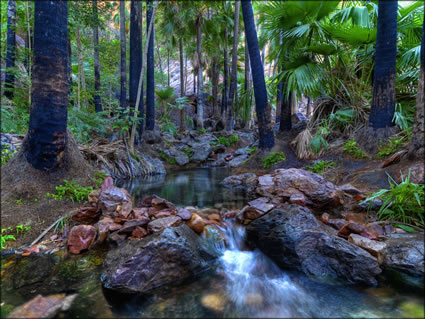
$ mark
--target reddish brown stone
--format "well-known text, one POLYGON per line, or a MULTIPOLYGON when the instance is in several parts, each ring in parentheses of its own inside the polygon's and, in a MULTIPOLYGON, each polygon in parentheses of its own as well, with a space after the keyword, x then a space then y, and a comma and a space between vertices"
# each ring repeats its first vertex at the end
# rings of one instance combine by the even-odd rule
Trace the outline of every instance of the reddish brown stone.
POLYGON ((187 225, 193 230, 198 233, 202 233, 204 229, 204 220, 197 214, 192 214, 192 215, 191 219, 187 222, 187 225))
POLYGON ((148 212, 148 208, 144 208, 146 207, 142 208, 133 208, 132 213, 133 218, 138 219, 136 218, 149 217, 148 212))
POLYGON ((188 210, 184 208, 179 208, 178 211, 177 216, 178 216, 184 220, 190 220, 192 216, 192 213, 188 210))
POLYGON ((329 218, 330 217, 328 213, 323 213, 321 217, 321 221, 326 224, 328 224, 329 218))
POLYGON ((148 236, 148 232, 145 228, 138 226, 132 231, 132 237, 139 239, 145 237, 147 234, 148 236))
POLYGON ((269 212, 269 211, 275 207, 276 206, 267 202, 269 202, 269 198, 263 197, 261 197, 247 203, 249 204, 249 205, 265 213, 269 212))
POLYGON ((152 205, 152 200, 155 198, 160 198, 156 195, 152 195, 152 196, 145 197, 145 198, 137 203, 137 207, 139 208, 146 207, 151 207, 152 205))
POLYGON ((175 205, 168 201, 164 199, 158 197, 152 199, 151 203, 153 207, 159 210, 170 209, 176 210, 176 209, 175 205))
POLYGON ((102 190, 98 189, 93 191, 88 195, 88 199, 89 203, 93 206, 97 206, 99 198, 100 192, 102 190))
POLYGON ((329 225, 338 230, 339 230, 348 222, 344 219, 328 219, 328 225, 329 225))
POLYGON ((46 297, 42 297, 41 295, 38 295, 26 303, 20 306, 15 309, 9 314, 8 318, 53 318, 61 309, 65 298, 65 294, 59 294, 46 297))
POLYGON ((35 245, 29 248, 24 249, 23 254, 22 252, 22 256, 27 256, 31 254, 32 253, 39 253, 40 251, 40 249, 38 245, 35 245))
POLYGON ((148 223, 148 231, 153 232, 159 232, 169 227, 174 227, 178 226, 182 223, 182 219, 180 217, 176 216, 171 216, 167 217, 156 219, 148 223))
POLYGON ((221 219, 221 217, 217 214, 210 214, 209 216, 208 214, 208 219, 211 220, 215 220, 220 221, 221 219))
POLYGON ((118 232, 119 234, 126 233, 131 233, 135 228, 139 226, 143 226, 147 225, 150 221, 150 219, 146 217, 142 219, 136 219, 125 222, 123 226, 118 232))
POLYGON ((96 208, 98 207, 84 207, 80 209, 77 213, 72 216, 72 220, 83 223, 86 223, 91 224, 96 222, 99 218, 101 214, 101 211, 96 208))
POLYGON ((105 217, 96 224, 96 226, 98 233, 98 242, 101 243, 105 241, 108 235, 109 231, 110 225, 113 224, 113 220, 111 218, 105 217))
POLYGON ((170 216, 178 214, 176 210, 168 209, 164 209, 154 214, 154 217, 157 218, 169 217, 170 216))
POLYGON ((96 231, 94 227, 89 225, 79 225, 72 228, 68 237, 67 244, 70 253, 75 254, 79 254, 83 250, 88 249, 92 243, 96 235, 96 231))
POLYGON ((365 224, 366 222, 366 214, 362 213, 350 213, 346 214, 343 214, 343 217, 348 221, 352 221, 358 223, 365 224))
POLYGON ((377 237, 381 237, 385 235, 385 230, 383 226, 377 223, 370 223, 366 225, 366 231, 371 234, 377 237))
POLYGON ((119 234, 118 231, 116 231, 114 232, 110 234, 109 234, 108 238, 114 241, 121 241, 126 239, 127 237, 127 235, 125 234, 119 234))
POLYGON ((101 192, 107 191, 108 190, 115 186, 114 185, 112 177, 108 176, 108 178, 107 176, 103 182, 102 181, 101 188, 101 192))
POLYGON ((109 227, 109 231, 113 232, 114 231, 120 230, 123 226, 123 225, 113 222, 115 223, 110 224, 109 227))
POLYGON ((127 190, 113 186, 105 189, 100 192, 98 205, 102 212, 104 216, 120 217, 127 218, 132 210, 132 200, 130 195, 127 190))
POLYGON ((402 150, 393 154, 383 162, 381 163, 381 167, 384 168, 391 165, 399 162, 402 157, 406 154, 407 154, 407 150, 402 150))

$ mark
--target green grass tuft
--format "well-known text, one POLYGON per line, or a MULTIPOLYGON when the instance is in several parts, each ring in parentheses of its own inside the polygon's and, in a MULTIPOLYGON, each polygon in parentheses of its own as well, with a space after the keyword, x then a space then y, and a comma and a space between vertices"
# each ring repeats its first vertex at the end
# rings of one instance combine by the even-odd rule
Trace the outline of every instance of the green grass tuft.
POLYGON ((270 168, 276 164, 277 163, 285 160, 286 158, 285 153, 283 152, 270 152, 268 156, 262 159, 263 164, 264 168, 270 168))
POLYGON ((348 154, 356 158, 368 158, 368 155, 359 148, 356 141, 355 142, 354 138, 352 138, 346 142, 343 147, 343 151, 348 154))
POLYGON ((323 172, 335 166, 335 163, 331 161, 321 160, 318 161, 311 165, 306 167, 307 170, 314 173, 321 175, 323 174, 323 172))

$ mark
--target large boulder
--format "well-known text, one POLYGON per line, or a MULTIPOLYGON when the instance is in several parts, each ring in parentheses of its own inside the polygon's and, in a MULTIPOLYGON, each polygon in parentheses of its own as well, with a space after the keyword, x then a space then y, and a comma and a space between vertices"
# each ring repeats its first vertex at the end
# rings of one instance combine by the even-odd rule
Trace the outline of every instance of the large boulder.
POLYGON ((183 224, 173 228, 167 228, 160 233, 155 233, 140 240, 130 241, 125 242, 108 253, 104 262, 105 270, 102 274, 101 279, 105 288, 127 293, 145 292, 153 288, 187 277, 194 275, 209 268, 209 262, 218 256, 217 252, 211 251, 203 241, 203 239, 194 232, 187 225, 183 224))
POLYGON ((243 190, 247 192, 248 193, 253 193, 254 190, 257 185, 257 176, 253 173, 244 173, 246 174, 235 175, 229 176, 224 179, 220 184, 224 186, 226 188, 243 190))
POLYGON ((189 158, 185 153, 174 148, 170 148, 172 149, 166 150, 164 151, 165 155, 170 158, 174 159, 179 166, 183 166, 189 163, 190 159, 189 158))
POLYGON ((257 247, 282 267, 300 270, 318 281, 329 283, 363 283, 369 285, 377 285, 376 277, 381 271, 377 259, 368 252, 337 236, 337 232, 319 221, 307 208, 293 204, 286 205, 281 209, 276 209, 253 221, 247 227, 247 239, 250 244, 257 247))
POLYGON ((192 160, 196 162, 204 162, 206 161, 213 150, 209 142, 207 141, 202 141, 204 142, 197 143, 193 143, 192 145, 192 149, 193 153, 192 160))
POLYGON ((267 197, 278 197, 281 201, 317 208, 326 208, 339 206, 343 204, 341 193, 337 186, 328 181, 321 176, 302 169, 291 168, 289 169, 277 169, 272 174, 264 175, 258 178, 258 185, 256 189, 257 194, 267 197))

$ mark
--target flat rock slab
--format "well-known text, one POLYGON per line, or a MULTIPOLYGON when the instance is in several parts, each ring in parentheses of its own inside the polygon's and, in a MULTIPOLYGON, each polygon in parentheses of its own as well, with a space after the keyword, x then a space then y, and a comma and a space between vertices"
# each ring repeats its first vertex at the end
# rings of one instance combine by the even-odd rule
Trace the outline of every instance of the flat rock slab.
POLYGON ((180 226, 166 229, 160 233, 156 233, 138 240, 133 240, 125 242, 108 253, 104 262, 105 269, 101 276, 101 280, 105 288, 127 293, 145 292, 153 288, 187 277, 194 275, 209 268, 209 262, 218 256, 218 253, 214 252, 207 248, 200 236, 199 236, 186 225, 184 224, 180 226))

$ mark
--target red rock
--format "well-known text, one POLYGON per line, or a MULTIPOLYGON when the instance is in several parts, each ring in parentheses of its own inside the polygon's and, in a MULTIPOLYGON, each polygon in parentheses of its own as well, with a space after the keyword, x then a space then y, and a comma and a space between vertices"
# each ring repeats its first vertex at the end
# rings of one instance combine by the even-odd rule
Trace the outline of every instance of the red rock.
POLYGON ((181 218, 186 221, 186 220, 190 220, 192 216, 192 213, 188 210, 184 208, 179 208, 178 211, 177 216, 179 216, 181 218))
POLYGON ((125 222, 121 229, 117 232, 120 234, 125 233, 131 233, 135 228, 139 226, 143 226, 147 225, 150 221, 150 219, 146 217, 142 219, 136 219, 125 222))
POLYGON ((53 318, 61 309, 65 298, 65 294, 51 295, 53 296, 43 297, 38 295, 29 301, 13 310, 9 315, 8 318, 53 318))
POLYGON ((393 164, 398 163, 405 154, 407 154, 407 150, 402 150, 393 154, 383 162, 381 163, 381 167, 384 168, 393 164))
POLYGON ((145 217, 149 217, 148 210, 148 208, 144 208, 146 207, 142 208, 133 208, 132 213, 132 215, 135 219, 145 217))
POLYGON ((157 218, 167 217, 178 214, 176 210, 168 209, 164 209, 166 210, 162 210, 154 214, 154 217, 157 218))
POLYGON ((175 205, 168 201, 164 199, 158 197, 152 199, 151 203, 153 207, 159 210, 170 209, 176 210, 176 209, 175 205))
POLYGON ((89 225, 79 225, 73 227, 70 232, 68 237, 67 244, 69 252, 73 254, 79 254, 83 250, 88 249, 92 243, 96 235, 96 231, 94 227, 89 225))
POLYGON ((91 224, 96 222, 99 218, 101 214, 101 211, 96 208, 98 207, 82 207, 77 213, 72 216, 72 220, 83 223, 86 223, 91 224))
POLYGON ((377 237, 381 237, 385 235, 385 230, 383 226, 377 223, 370 223, 366 225, 366 231, 376 236, 377 237))
POLYGON ((380 242, 368 239, 360 235, 354 234, 350 234, 348 241, 364 249, 370 253, 373 256, 377 258, 379 264, 382 264, 384 257, 386 246, 385 242, 380 242))
POLYGON ((204 224, 207 225, 216 225, 222 227, 224 226, 218 221, 216 220, 204 220, 204 224))
POLYGON ((111 218, 105 217, 96 224, 98 235, 97 241, 100 243, 104 242, 106 239, 108 235, 110 229, 110 225, 113 224, 113 220, 111 218))
POLYGON ((365 229, 365 226, 358 223, 352 221, 348 221, 338 232, 338 236, 346 238, 352 233, 359 234, 364 233, 365 229))
POLYGON ((263 197, 261 197, 247 203, 249 205, 265 213, 269 212, 269 211, 275 207, 276 206, 267 202, 269 202, 269 198, 263 197))
POLYGON ((148 236, 148 232, 145 228, 138 226, 132 231, 132 237, 139 239, 145 237, 147 234, 148 236))
POLYGON ((292 204, 296 204, 304 207, 312 204, 312 202, 307 199, 302 193, 297 193, 299 194, 294 194, 290 196, 288 201, 292 204))
POLYGON ((346 213, 348 214, 343 214, 343 217, 348 221, 353 221, 357 223, 365 224, 366 223, 366 219, 367 217, 365 213, 346 213))
POLYGON ((119 234, 118 231, 116 231, 114 232, 110 234, 109 234, 108 238, 112 240, 117 242, 120 241, 124 240, 128 237, 127 236, 126 234, 119 234))
POLYGON ((198 233, 202 233, 204 229, 204 221, 198 214, 194 213, 191 218, 187 223, 188 226, 193 230, 198 233))
POLYGON ((88 199, 89 203, 93 206, 97 206, 99 198, 100 192, 102 190, 98 189, 93 191, 88 195, 88 199))
POLYGON ((345 219, 328 219, 328 224, 334 228, 338 230, 342 228, 347 222, 345 219))
POLYGON ((22 252, 22 256, 27 256, 31 254, 32 253, 39 253, 40 251, 40 249, 38 245, 35 245, 29 248, 24 249, 23 254, 22 252))
POLYGON ((328 224, 329 218, 330 217, 328 213, 323 213, 321 217, 321 221, 326 224, 328 224))
POLYGON ((127 190, 113 186, 105 189, 100 192, 99 199, 99 208, 101 209, 104 216, 120 217, 127 218, 132 210, 132 200, 130 195, 127 190))
POLYGON ((107 191, 108 190, 115 186, 114 185, 112 177, 108 176, 108 178, 107 176, 103 182, 102 181, 101 188, 101 192, 107 191))
POLYGON ((208 219, 211 220, 215 220, 220 221, 221 219, 221 217, 217 214, 210 214, 209 216, 208 214, 208 219))
POLYGON ((153 232, 159 232, 169 227, 174 227, 178 226, 182 223, 182 219, 180 217, 176 216, 171 216, 167 217, 156 219, 148 223, 148 231, 153 232))
POLYGON ((113 232, 114 231, 120 230, 120 229, 124 226, 118 223, 115 222, 109 225, 109 231, 113 232))
POLYGON ((363 193, 351 184, 345 184, 343 185, 338 187, 339 189, 340 190, 347 194, 355 196, 357 195, 361 195, 363 193))

